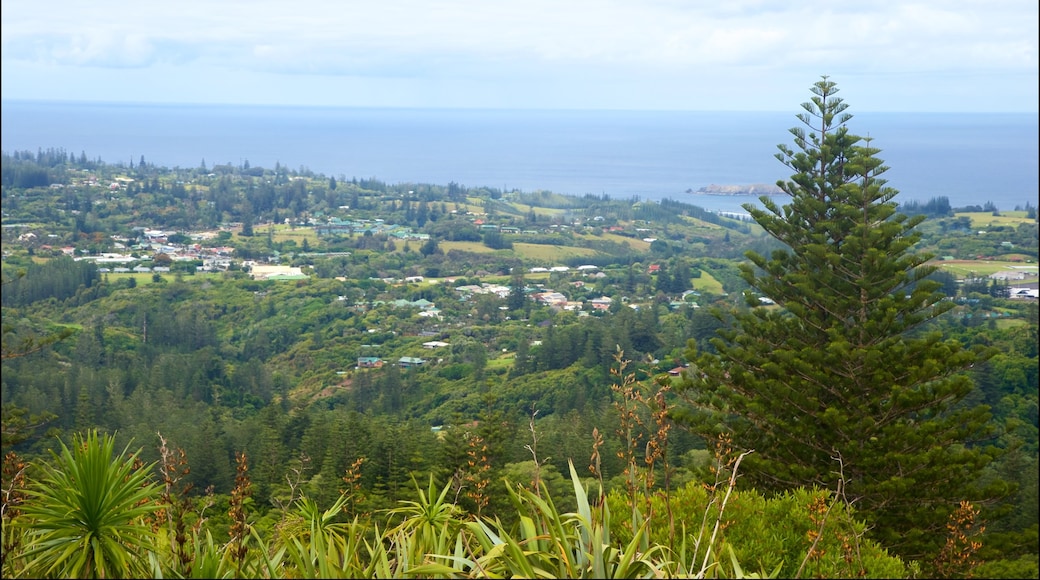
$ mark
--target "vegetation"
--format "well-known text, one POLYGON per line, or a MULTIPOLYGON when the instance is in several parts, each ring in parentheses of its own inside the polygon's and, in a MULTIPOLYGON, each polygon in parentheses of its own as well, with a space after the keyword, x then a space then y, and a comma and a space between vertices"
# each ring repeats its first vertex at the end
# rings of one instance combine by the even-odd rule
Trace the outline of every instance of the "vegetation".
POLYGON ((733 325, 712 343, 719 353, 703 356, 684 387, 693 403, 695 430, 710 439, 728 433, 739 448, 757 451, 749 460, 748 477, 766 489, 787 490, 802 487, 840 485, 861 509, 872 528, 871 536, 908 560, 922 560, 939 554, 946 524, 962 501, 988 505, 1010 492, 1000 481, 979 490, 981 472, 1000 454, 988 441, 989 409, 983 405, 959 405, 972 391, 971 379, 962 372, 994 355, 993 350, 942 339, 941 332, 922 330, 922 326, 956 306, 938 291, 940 283, 927 279, 936 267, 924 265, 931 256, 910 252, 920 237, 912 232, 925 216, 910 218, 896 212, 895 193, 880 177, 885 169, 871 144, 849 133, 846 124, 850 117, 834 83, 825 79, 813 85, 813 97, 799 118, 809 129, 793 128, 797 151, 783 146, 778 157, 797 173, 781 185, 792 201, 781 209, 764 197, 765 210, 746 206, 757 222, 786 246, 767 257, 752 251, 740 271, 751 288, 746 293, 750 306, 765 295, 781 308, 735 312, 733 325))
POLYGON ((21 518, 15 526, 27 525, 28 533, 16 542, 27 547, 22 556, 27 561, 24 574, 31 577, 139 577, 148 575, 147 559, 156 548, 152 531, 143 520, 160 508, 153 502, 158 486, 150 480, 150 469, 135 465, 137 454, 129 455, 126 450, 116 456, 114 439, 92 431, 81 437, 75 437, 71 449, 63 444, 52 462, 42 463, 38 483, 24 491, 26 499, 17 506, 21 518))
POLYGON ((1010 297, 1036 272, 1036 217, 1005 215, 981 229, 941 201, 900 214, 872 147, 848 134, 825 81, 821 124, 780 155, 793 169, 790 206, 754 211, 755 222, 727 219, 679 201, 648 202, 322 176, 280 167, 163 168, 143 162, 117 166, 56 150, 3 153, 3 166, 2 571, 5 576, 278 577, 514 576, 617 577, 656 576, 1035 576, 1037 572, 1037 301, 1010 297), (890 467, 920 465, 911 482, 890 467), (914 501, 895 519, 892 502, 914 501), (849 388, 843 398, 816 386, 849 388), (1022 272, 1025 280, 990 277, 1022 272), (783 427, 797 438, 783 445, 783 427))
MULTIPOLYGON (((773 521, 761 531, 774 540, 755 551, 758 564, 777 562, 769 577, 795 568, 785 557, 798 559, 797 575, 829 575, 833 573, 871 577, 901 577, 912 571, 872 542, 861 539, 864 525, 853 520, 851 508, 837 506, 830 525, 820 515, 830 494, 809 491, 771 501, 751 492, 735 493, 733 488, 740 457, 731 463, 729 482, 706 489, 692 481, 673 495, 655 494, 653 508, 665 503, 667 511, 699 525, 676 535, 673 525, 668 543, 651 543, 650 535, 665 536, 659 520, 619 522, 610 515, 640 508, 619 495, 593 494, 594 502, 572 463, 568 466, 575 510, 564 512, 557 508, 545 482, 504 486, 517 522, 511 525, 500 520, 467 513, 450 500, 453 486, 416 488, 416 497, 374 516, 349 516, 356 489, 349 485, 325 511, 303 493, 283 504, 269 538, 248 521, 246 501, 251 487, 246 459, 242 457, 228 513, 232 519, 228 542, 216 543, 192 504, 177 495, 177 464, 165 463, 162 470, 166 489, 151 481, 152 466, 133 465, 133 456, 113 455, 113 438, 92 432, 50 463, 41 463, 45 478, 29 489, 5 496, 4 577, 109 577, 302 578, 481 577, 614 578, 653 577, 741 577, 745 574, 729 536, 758 549, 751 528, 773 521), (761 519, 759 511, 784 515, 779 520, 761 519), (832 538, 819 542, 828 526, 837 528, 832 538), (845 552, 827 550, 844 542, 845 552)), ((640 469, 638 477, 646 483, 649 471, 640 469)))

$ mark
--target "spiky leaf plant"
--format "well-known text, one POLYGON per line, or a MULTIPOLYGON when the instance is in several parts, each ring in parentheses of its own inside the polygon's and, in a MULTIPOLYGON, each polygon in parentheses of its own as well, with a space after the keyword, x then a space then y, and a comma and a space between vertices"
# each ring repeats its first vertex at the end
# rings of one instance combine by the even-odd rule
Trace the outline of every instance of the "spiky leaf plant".
POLYGON ((27 490, 28 497, 22 509, 21 525, 27 528, 27 548, 23 555, 26 575, 37 577, 92 578, 145 577, 151 575, 147 555, 156 548, 154 532, 143 519, 160 507, 154 501, 159 488, 149 477, 150 466, 140 466, 137 462, 139 452, 129 453, 128 447, 116 454, 114 437, 93 431, 74 436, 71 447, 62 442, 60 452, 52 452, 53 460, 40 464, 41 475, 34 486, 27 490))

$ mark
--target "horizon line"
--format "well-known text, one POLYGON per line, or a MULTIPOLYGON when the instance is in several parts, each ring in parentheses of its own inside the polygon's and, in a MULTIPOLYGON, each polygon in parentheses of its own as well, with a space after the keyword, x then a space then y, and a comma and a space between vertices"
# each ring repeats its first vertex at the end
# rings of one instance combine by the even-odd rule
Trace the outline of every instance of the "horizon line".
MULTIPOLYGON (((560 106, 556 107, 459 106, 381 105, 293 103, 250 103, 179 101, 130 101, 108 100, 85 100, 54 98, 16 98, 0 97, 0 104, 31 104, 87 106, 121 106, 138 108, 147 107, 241 107, 283 109, 320 109, 391 110, 472 111, 562 112, 634 112, 657 113, 748 113, 789 114, 791 109, 721 109, 640 108, 594 107, 587 108, 560 106)), ((863 109, 857 113, 882 114, 1007 115, 1040 115, 1040 110, 1016 110, 1010 111, 988 110, 873 110, 863 109)))

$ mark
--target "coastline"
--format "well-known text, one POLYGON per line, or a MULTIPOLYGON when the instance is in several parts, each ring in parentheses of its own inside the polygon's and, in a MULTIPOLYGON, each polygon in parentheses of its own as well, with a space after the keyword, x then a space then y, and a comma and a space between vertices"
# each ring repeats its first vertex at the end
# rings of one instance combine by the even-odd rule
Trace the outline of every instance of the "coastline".
MULTIPOLYGON (((787 114, 746 115, 688 112, 646 114, 629 112, 447 111, 372 109, 241 108, 230 114, 227 107, 166 105, 128 107, 3 101, 2 148, 8 152, 56 147, 114 164, 139 159, 172 167, 196 167, 202 162, 302 168, 338 178, 373 178, 389 183, 451 183, 526 191, 544 190, 569 195, 594 195, 620 199, 683 199, 715 209, 753 202, 772 190, 728 191, 705 184, 768 184, 788 173, 771 154, 791 123, 787 114)), ((862 118, 884 140, 887 183, 899 191, 899 200, 925 203, 935 196, 947 196, 954 207, 990 201, 1002 211, 1037 199, 1036 115, 940 115, 911 117, 863 113, 862 118)))

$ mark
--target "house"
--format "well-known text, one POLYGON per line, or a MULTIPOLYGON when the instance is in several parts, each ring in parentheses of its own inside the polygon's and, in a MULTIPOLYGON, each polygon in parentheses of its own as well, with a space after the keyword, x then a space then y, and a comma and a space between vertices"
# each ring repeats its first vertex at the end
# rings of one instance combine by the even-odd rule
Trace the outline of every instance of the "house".
POLYGON ((588 301, 592 308, 596 310, 605 311, 609 309, 611 304, 613 301, 610 297, 604 296, 603 297, 592 299, 588 301))
POLYGON ((271 265, 258 265, 251 265, 250 273, 252 278, 258 280, 281 279, 281 280, 292 279, 302 279, 307 278, 300 267, 295 267, 271 265))
POLYGON ((549 305, 561 305, 567 302, 567 296, 557 292, 548 291, 546 292, 540 292, 532 294, 532 297, 536 302, 549 305))
POLYGON ((210 257, 203 260, 202 270, 206 271, 217 270, 228 270, 232 263, 231 258, 221 257, 210 257))
POLYGON ((379 357, 365 356, 363 357, 358 357, 357 362, 357 368, 382 368, 383 362, 379 357))
POLYGON ((1034 288, 1021 288, 1017 289, 1011 290, 1009 298, 1018 299, 1037 300, 1040 296, 1040 289, 1034 288))
POLYGON ((993 273, 989 276, 991 279, 1009 281, 1020 281, 1024 280, 1028 277, 1035 277, 1036 273, 1017 270, 1019 271, 1001 271, 993 273))
POLYGON ((404 357, 400 357, 398 361, 398 366, 405 368, 419 367, 426 363, 425 359, 413 357, 404 357))

